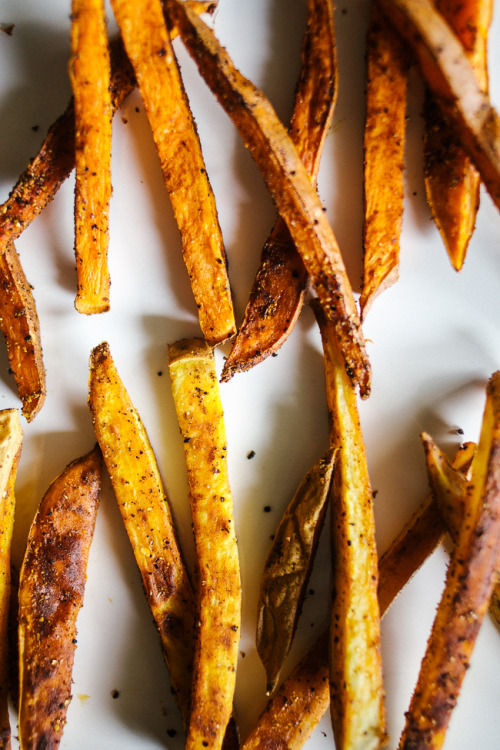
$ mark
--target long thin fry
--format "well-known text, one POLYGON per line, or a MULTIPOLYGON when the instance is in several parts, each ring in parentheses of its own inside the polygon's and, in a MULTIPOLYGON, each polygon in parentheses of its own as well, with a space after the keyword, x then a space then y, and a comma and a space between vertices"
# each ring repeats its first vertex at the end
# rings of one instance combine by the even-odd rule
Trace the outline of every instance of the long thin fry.
POLYGON ((78 289, 74 307, 80 312, 87 314, 104 312, 109 309, 110 280, 107 260, 109 237, 109 206, 111 194, 111 126, 113 113, 110 89, 110 65, 105 12, 103 0, 73 0, 71 32, 72 52, 69 68, 73 91, 75 116, 75 152, 76 172, 75 195, 75 248, 78 289))
POLYGON ((370 369, 359 319, 351 287, 336 239, 308 174, 290 138, 267 99, 256 87, 237 70, 211 30, 182 3, 175 0, 164 0, 170 19, 177 24, 183 41, 196 63, 204 79, 235 124, 261 172, 280 214, 285 221, 306 268, 327 316, 334 328, 339 340, 346 369, 363 396, 368 396, 370 388, 370 369))
MULTIPOLYGON (((244 318, 223 369, 220 380, 227 381, 237 372, 247 370, 279 349, 290 334, 301 312, 306 290, 308 275, 282 218, 278 219, 264 246, 259 267, 245 312, 244 318)), ((302 48, 302 66, 295 94, 293 111, 289 129, 290 136, 314 184, 318 172, 322 150, 332 120, 337 94, 337 67, 333 7, 331 0, 309 0, 307 25, 302 48)))
POLYGON ((160 0, 112 0, 111 4, 129 57, 134 68, 138 85, 154 138, 165 182, 181 236, 183 255, 198 310, 201 329, 206 340, 213 345, 221 342, 234 334, 236 329, 227 269, 227 261, 214 196, 208 177, 197 132, 164 19, 160 0))
POLYGON ((169 367, 172 383, 172 391, 185 453, 196 551, 197 583, 196 595, 197 613, 197 626, 191 699, 191 718, 186 746, 190 750, 201 747, 220 748, 231 713, 235 684, 241 614, 241 590, 238 553, 233 514, 232 499, 228 476, 226 435, 213 352, 205 341, 197 339, 179 341, 169 346, 169 367))

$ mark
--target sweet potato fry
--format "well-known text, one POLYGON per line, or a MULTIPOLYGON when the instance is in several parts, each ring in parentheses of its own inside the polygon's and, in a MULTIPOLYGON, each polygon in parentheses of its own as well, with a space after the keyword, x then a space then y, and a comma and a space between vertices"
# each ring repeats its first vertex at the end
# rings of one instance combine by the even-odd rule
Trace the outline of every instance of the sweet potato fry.
POLYGON ((339 340, 346 369, 363 396, 368 396, 370 388, 370 369, 359 319, 352 291, 337 242, 309 176, 290 138, 266 97, 235 68, 227 53, 221 46, 212 31, 182 3, 175 0, 165 0, 165 6, 172 22, 176 23, 183 41, 196 63, 201 74, 240 132, 262 175, 299 252, 327 316, 334 327, 339 340))
POLYGON ((399 246, 403 212, 403 177, 406 113, 407 75, 407 61, 401 42, 380 10, 378 3, 374 0, 371 6, 371 14, 367 40, 366 88, 366 109, 364 135, 364 179, 363 276, 360 303, 362 317, 365 317, 374 299, 397 280, 399 267, 399 246))
POLYGON ((152 447, 143 424, 120 378, 110 353, 108 344, 104 342, 91 352, 89 384, 89 406, 92 413, 94 428, 141 575, 146 596, 157 627, 170 676, 172 689, 187 727, 189 714, 194 636, 194 598, 177 539, 173 520, 152 447))
POLYGON ((495 372, 488 382, 482 428, 477 451, 473 464, 464 516, 456 543, 452 553, 444 590, 438 609, 406 720, 399 747, 408 749, 417 747, 436 748, 442 747, 452 711, 456 704, 464 676, 468 668, 476 639, 492 592, 500 555, 500 494, 499 490, 500 412, 500 372, 495 372))
POLYGON ((202 747, 220 748, 231 713, 236 674, 241 613, 241 590, 238 553, 227 467, 227 449, 224 421, 212 348, 204 341, 197 338, 178 342, 169 346, 169 366, 174 401, 185 452, 196 553, 197 583, 196 590, 197 622, 191 702, 191 718, 186 747, 190 749, 202 747))
POLYGON ((259 600, 256 644, 258 653, 266 671, 267 681, 267 694, 271 694, 276 688, 284 661, 291 647, 301 610, 327 507, 335 454, 331 448, 304 477, 280 521, 269 551, 261 580, 261 587, 259 600))
MULTIPOLYGON (((308 276, 301 258, 295 247, 283 219, 279 217, 264 246, 259 267, 245 312, 244 318, 223 369, 220 380, 227 381, 236 373, 249 369, 279 349, 290 334, 300 314, 304 300, 308 276)), ((309 0, 307 25, 302 48, 302 66, 295 94, 294 107, 289 128, 290 136, 304 165, 315 183, 323 146, 333 115, 337 92, 337 69, 333 6, 330 0, 309 0)))
POLYGON ((43 747, 57 747, 64 730, 67 711, 71 698, 71 681, 76 639, 76 619, 83 602, 88 556, 93 535, 100 491, 101 453, 97 446, 85 456, 72 462, 50 486, 42 500, 30 530, 25 554, 20 572, 19 595, 19 729, 20 748, 27 750, 43 747))
POLYGON ((418 62, 424 80, 439 100, 443 110, 450 117, 463 145, 477 169, 495 204, 500 208, 500 119, 487 94, 478 81, 474 70, 465 53, 462 45, 430 0, 380 0, 383 9, 393 24, 409 43, 418 62))
POLYGON ((332 720, 336 745, 343 748, 378 748, 386 741, 384 694, 380 646, 380 615, 377 595, 378 577, 378 559, 376 547, 371 485, 369 479, 363 437, 360 425, 355 392, 345 372, 337 340, 317 300, 313 300, 312 304, 321 333, 325 359, 326 394, 330 420, 330 445, 338 451, 331 489, 333 565, 334 588, 330 632, 330 681, 332 720))
POLYGON ((73 0, 71 31, 72 55, 69 66, 69 72, 73 90, 75 118, 75 163, 76 171, 75 194, 75 250, 78 287, 75 306, 79 312, 87 314, 104 312, 109 309, 110 278, 107 261, 109 238, 109 206, 111 194, 111 126, 113 113, 110 89, 110 62, 104 4, 103 0, 73 0))
POLYGON ((201 146, 164 19, 160 0, 112 0, 111 4, 129 57, 134 68, 138 85, 154 138, 165 182, 181 236, 183 255, 198 310, 201 329, 206 340, 213 345, 220 343, 234 334, 236 330, 233 307, 227 272, 227 263, 215 200, 206 171, 201 146))
POLYGON ((19 421, 19 412, 15 409, 0 410, 0 750, 10 750, 10 743, 11 735, 7 704, 9 680, 8 675, 9 658, 8 653, 8 635, 11 585, 10 564, 10 554, 14 520, 15 504, 14 487, 23 439, 23 431, 19 421))
MULTIPOLYGON (((458 271, 462 268, 469 242, 474 230, 479 201, 480 176, 461 144, 448 117, 443 114, 435 98, 428 91, 424 103, 424 170, 427 199, 436 224, 440 232, 453 267, 458 271)), ((480 84, 484 90, 488 90, 487 59, 487 37, 492 15, 493 0, 438 0, 436 6, 438 10, 450 24, 462 43, 480 84)))
POLYGON ((39 322, 31 286, 27 280, 22 267, 14 244, 10 243, 0 255, 0 282, 2 290, 0 297, 0 328, 6 343, 10 368, 15 379, 19 396, 22 402, 22 412, 27 421, 31 421, 42 408, 46 394, 45 371, 43 359, 39 322))

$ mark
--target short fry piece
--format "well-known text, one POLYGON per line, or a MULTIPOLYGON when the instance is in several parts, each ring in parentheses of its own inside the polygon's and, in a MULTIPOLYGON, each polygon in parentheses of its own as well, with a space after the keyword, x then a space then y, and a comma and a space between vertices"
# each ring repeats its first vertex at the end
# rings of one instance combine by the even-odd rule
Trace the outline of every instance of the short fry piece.
POLYGON ((172 21, 177 24, 182 40, 195 61, 202 76, 240 132, 264 179, 309 274, 325 312, 339 339, 346 370, 364 397, 368 396, 370 388, 370 369, 353 294, 337 242, 309 176, 291 140, 266 97, 237 70, 211 30, 179 0, 165 0, 165 6, 172 21))
POLYGON ((143 424, 120 378, 110 352, 108 344, 104 341, 91 352, 89 384, 89 406, 92 413, 94 428, 141 575, 146 596, 157 627, 170 676, 172 689, 186 725, 189 719, 191 681, 194 635, 194 598, 177 539, 173 520, 152 447, 143 424))
POLYGON ((14 245, 10 244, 0 255, 0 280, 2 291, 0 298, 0 327, 6 343, 10 367, 16 381, 19 396, 22 402, 22 412, 27 421, 31 421, 43 406, 46 393, 45 374, 38 316, 31 286, 27 280, 14 245))
POLYGON ((305 476, 280 521, 267 557, 262 577, 258 611, 257 635, 256 642, 259 655, 266 670, 268 695, 276 689, 283 664, 292 644, 326 511, 335 455, 334 450, 330 449, 305 476))
POLYGON ((500 466, 498 458, 500 449, 500 372, 495 372, 488 382, 483 423, 477 452, 472 465, 472 477, 469 485, 465 513, 451 558, 443 594, 438 609, 406 720, 406 724, 400 742, 399 748, 442 748, 452 711, 455 706, 474 646, 493 588, 500 552, 500 495, 499 488, 500 466))
POLYGON ((241 590, 238 553, 227 467, 227 450, 225 428, 213 352, 207 343, 199 339, 180 341, 169 346, 169 367, 172 383, 172 391, 185 452, 196 550, 197 584, 196 590, 197 624, 191 703, 191 719, 186 746, 190 750, 201 747, 220 748, 231 713, 236 674, 241 614, 241 590))
POLYGON ((17 409, 8 409, 0 411, 0 750, 10 750, 10 739, 11 735, 7 704, 8 692, 8 622, 9 618, 11 581, 10 568, 10 554, 14 520, 15 504, 14 487, 23 439, 23 432, 19 419, 19 413, 17 409))
POLYGON ((93 535, 100 491, 101 453, 97 447, 85 456, 72 462, 52 483, 42 500, 30 530, 27 546, 20 573, 19 594, 19 737, 22 750, 57 746, 63 733, 68 705, 71 699, 71 680, 74 658, 76 631, 76 619, 83 602, 88 556, 93 535))
POLYGON ((330 634, 330 679, 332 720, 336 744, 343 748, 379 748, 386 740, 384 695, 380 646, 380 615, 377 595, 378 575, 378 558, 376 549, 372 494, 368 473, 363 436, 361 430, 354 389, 346 374, 334 333, 317 301, 313 300, 313 307, 321 333, 325 358, 326 393, 330 420, 330 445, 338 451, 331 491, 334 587, 330 634))
POLYGON ((113 113, 110 89, 110 64, 104 6, 103 0, 73 0, 71 32, 72 53, 69 70, 73 90, 75 117, 75 160, 76 172, 75 195, 75 248, 78 288, 75 305, 79 312, 87 314, 104 312, 109 309, 110 280, 107 260, 109 236, 109 206, 111 194, 111 126, 113 113))
POLYGON ((160 160, 164 178, 181 236, 183 255, 197 306, 203 336, 213 345, 218 344, 234 334, 236 329, 227 269, 227 263, 214 195, 209 182, 198 136, 164 19, 160 0, 112 0, 111 4, 124 41, 125 48, 133 66, 160 160))
MULTIPOLYGON (((308 275, 283 219, 279 217, 263 249, 260 264, 250 295, 243 321, 223 369, 221 380, 227 382, 235 373, 249 369, 279 349, 291 332, 301 312, 306 290, 308 275)), ((332 0, 309 0, 308 20, 302 48, 302 66, 295 94, 294 107, 289 128, 290 136, 302 161, 315 183, 324 143, 332 120, 337 92, 337 67, 333 9, 332 0)))
POLYGON ((363 280, 360 300, 361 314, 364 319, 374 299, 397 280, 399 269, 399 247, 403 213, 403 181, 407 85, 407 62, 401 43, 381 11, 377 2, 373 0, 367 42, 366 109, 364 136, 364 177, 363 280))

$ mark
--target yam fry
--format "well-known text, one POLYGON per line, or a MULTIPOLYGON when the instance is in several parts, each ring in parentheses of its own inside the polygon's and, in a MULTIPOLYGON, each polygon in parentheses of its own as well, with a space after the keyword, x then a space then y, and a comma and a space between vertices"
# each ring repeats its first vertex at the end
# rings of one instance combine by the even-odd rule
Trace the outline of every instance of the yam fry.
MULTIPOLYGON (((463 148, 449 118, 443 114, 435 98, 428 91, 424 103, 424 170, 427 199, 436 224, 440 232, 453 267, 458 271, 462 268, 469 242, 474 230, 479 201, 480 176, 463 148)), ((461 41, 482 88, 488 91, 487 58, 487 40, 493 7, 493 0, 438 0, 436 7, 449 23, 461 41)))
POLYGON ((359 319, 352 291, 338 245, 309 176, 290 138, 266 97, 235 68, 227 53, 221 46, 212 31, 183 4, 175 0, 165 0, 165 6, 172 21, 176 23, 183 41, 196 63, 201 74, 242 135, 245 143, 261 172, 280 214, 286 223, 296 247, 300 254, 330 323, 334 326, 341 348, 346 370, 365 398, 370 392, 370 369, 359 319))
POLYGON ((43 405, 46 393, 45 370, 44 366, 39 322, 31 286, 27 280, 14 244, 10 243, 0 255, 0 282, 2 290, 0 297, 0 328, 6 343, 10 369, 15 379, 19 396, 22 402, 22 412, 27 421, 32 421, 43 405))
POLYGON ((153 450, 144 426, 119 376, 107 343, 103 342, 92 351, 90 362, 89 389, 89 407, 92 413, 94 428, 112 484, 128 536, 142 577, 145 593, 159 633, 162 648, 169 672, 172 689, 186 726, 189 720, 194 630, 194 598, 177 539, 174 523, 153 450))
POLYGON ((330 631, 330 686, 332 719, 335 741, 341 748, 378 748, 386 741, 385 709, 380 644, 380 615, 377 595, 378 567, 373 510, 373 497, 369 478, 363 437, 359 420, 355 392, 342 364, 342 357, 334 333, 317 301, 313 300, 312 304, 321 333, 325 360, 326 393, 330 423, 330 444, 338 452, 331 490, 332 516, 333 578, 333 596, 330 631))
POLYGON ((83 602, 88 556, 93 535, 100 491, 101 454, 97 445, 90 453, 72 462, 52 483, 42 499, 29 533, 27 545, 20 573, 19 594, 19 739, 22 750, 57 746, 63 734, 68 706, 71 700, 71 681, 76 639, 76 619, 83 602))
POLYGON ((406 714, 406 723, 400 741, 399 748, 442 748, 452 711, 456 704, 464 676, 469 665, 476 638, 490 599, 500 556, 500 494, 499 490, 500 410, 500 372, 495 372, 488 382, 482 428, 476 455, 473 462, 464 516, 448 569, 444 591, 436 615, 409 710, 406 714))
POLYGON ((378 3, 374 0, 371 5, 371 13, 367 41, 366 86, 366 109, 364 135, 364 179, 363 276, 360 303, 362 319, 366 315, 374 299, 397 280, 399 271, 399 247, 403 213, 403 181, 407 85, 407 61, 401 42, 381 11, 378 3))
POLYGON ((23 432, 19 419, 18 409, 5 409, 0 412, 0 750, 10 750, 11 744, 11 735, 8 708, 9 665, 8 642, 11 583, 10 556, 14 522, 15 504, 14 486, 20 457, 23 439, 23 432))
POLYGON ((418 61, 423 78, 440 102, 443 109, 450 117, 463 145, 477 169, 496 206, 500 208, 500 119, 487 94, 478 81, 474 70, 465 53, 462 45, 430 0, 380 0, 383 9, 393 24, 406 39, 418 61))
MULTIPOLYGON (((263 249, 259 267, 245 312, 244 318, 223 369, 221 380, 226 382, 237 372, 249 369, 279 349, 291 332, 302 310, 308 278, 302 259, 296 249, 283 219, 279 217, 263 249)), ((293 111, 289 129, 290 136, 314 184, 316 179, 323 147, 332 119, 337 93, 337 68, 333 5, 330 0, 309 0, 307 25, 301 53, 302 66, 295 94, 293 111)))
POLYGON ((201 329, 206 340, 213 345, 221 343, 236 332, 232 300, 227 271, 227 261, 213 192, 208 177, 199 139, 164 19, 160 0, 112 0, 111 4, 129 57, 134 68, 138 85, 154 138, 165 182, 181 237, 183 255, 198 311, 201 329))
POLYGON ((69 68, 73 91, 75 118, 75 250, 78 287, 75 306, 79 312, 87 314, 104 312, 109 309, 110 278, 107 261, 109 238, 109 206, 111 195, 111 124, 113 115, 110 88, 110 65, 105 12, 103 0, 72 0, 71 32, 72 52, 69 68))
MULTIPOLYGON (((328 647, 329 635, 326 630, 317 640, 268 702, 265 709, 242 746, 242 750, 258 750, 270 747, 277 747, 298 750, 302 747, 330 706, 328 647)), ((438 544, 445 530, 443 522, 438 514, 436 503, 429 498, 419 508, 380 559, 378 595, 381 616, 385 613, 395 597, 438 544), (429 537, 434 542, 429 545, 427 541, 429 537), (442 525, 438 529, 439 519, 442 525)), ((466 450, 459 450, 454 465, 465 470, 470 462, 473 448, 467 446, 466 450)))
POLYGON ((328 497, 334 464, 335 451, 331 448, 304 477, 279 523, 266 560, 262 576, 259 601, 256 644, 258 653, 266 671, 267 681, 266 694, 271 694, 278 684, 280 672, 291 646, 300 614, 327 507, 328 497))
POLYGON ((199 339, 181 340, 169 346, 169 366, 174 401, 185 453, 195 542, 197 579, 196 594, 197 628, 196 632, 191 701, 191 718, 186 745, 188 749, 203 747, 220 748, 231 713, 235 684, 241 614, 241 591, 238 550, 234 525, 232 497, 228 479, 226 435, 213 352, 205 341, 199 339))

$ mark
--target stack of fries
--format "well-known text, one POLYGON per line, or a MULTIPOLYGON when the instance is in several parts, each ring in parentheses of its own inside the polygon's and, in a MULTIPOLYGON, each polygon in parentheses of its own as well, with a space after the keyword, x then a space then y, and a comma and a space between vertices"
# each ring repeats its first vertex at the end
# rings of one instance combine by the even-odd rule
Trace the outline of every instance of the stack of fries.
MULTIPOLYGON (((64 747, 302 748, 328 744, 342 750, 453 748, 495 747, 494 714, 472 730, 470 690, 477 689, 484 712, 499 694, 481 682, 500 654, 500 318, 496 292, 500 261, 480 245, 500 238, 500 119, 495 109, 497 65, 488 70, 488 50, 497 34, 491 0, 467 4, 426 0, 387 0, 342 8, 327 0, 304 0, 300 8, 195 0, 84 0, 68 0, 64 81, 72 96, 17 179, 9 179, 0 214, 0 324, 15 391, 0 412, 0 750, 64 747), (256 54, 265 28, 270 38, 289 17, 295 31, 277 78, 295 82, 273 93, 264 73, 243 70, 237 36, 256 54), (421 96, 420 200, 413 233, 404 233, 417 179, 409 173, 412 105, 421 96), (475 312, 466 314, 460 352, 446 359, 457 338, 457 301, 464 290, 475 312), (441 417, 456 392, 467 430, 441 417), (437 247, 447 262, 432 267, 440 283, 423 273, 437 247), (406 239, 423 253, 399 267, 406 239), (450 342, 438 342, 431 323, 439 313, 439 331, 454 331, 450 342), (242 208, 234 185, 252 186, 242 208), (403 645, 408 620, 420 641, 403 645), (472 335, 468 319, 481 321, 480 338, 472 335), (423 321, 413 331, 415 299, 423 321), (357 204, 346 223, 341 207, 357 204), (481 679, 465 675, 475 664, 481 679), (411 464, 403 463, 411 439, 411 464)), ((0 20, 4 49, 26 29, 0 20)), ((279 61, 279 46, 269 43, 269 55, 279 61)))

